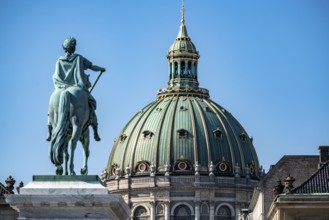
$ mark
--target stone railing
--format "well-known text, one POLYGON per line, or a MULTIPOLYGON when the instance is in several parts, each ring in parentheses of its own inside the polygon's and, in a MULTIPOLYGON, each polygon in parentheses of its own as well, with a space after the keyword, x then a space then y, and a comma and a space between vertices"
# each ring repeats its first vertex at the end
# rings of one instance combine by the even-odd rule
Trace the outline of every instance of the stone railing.
POLYGON ((5 186, 0 183, 0 196, 3 196, 5 194, 9 194, 9 192, 5 187, 5 186))
POLYGON ((178 176, 176 177, 174 176, 170 178, 171 180, 171 185, 175 186, 180 185, 190 186, 194 184, 195 180, 195 177, 194 176, 190 177, 192 176, 178 176))
POLYGON ((151 177, 147 176, 143 177, 129 177, 129 179, 125 178, 121 178, 116 180, 112 180, 107 182, 107 186, 109 190, 115 190, 133 188, 142 188, 158 186, 159 187, 175 186, 179 187, 182 186, 211 187, 218 186, 216 187, 237 188, 235 187, 242 188, 252 188, 257 184, 258 180, 252 180, 244 178, 231 177, 227 177, 217 176, 218 177, 200 176, 189 175, 187 176, 161 176, 151 177))

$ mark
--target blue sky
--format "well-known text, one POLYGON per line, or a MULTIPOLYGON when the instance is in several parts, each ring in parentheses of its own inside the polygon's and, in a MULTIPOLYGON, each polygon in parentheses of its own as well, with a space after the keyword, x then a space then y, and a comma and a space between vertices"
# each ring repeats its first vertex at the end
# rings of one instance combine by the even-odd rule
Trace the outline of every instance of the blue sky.
MULTIPOLYGON (((101 78, 93 93, 98 102, 99 131, 102 138, 101 142, 91 142, 91 154, 89 162, 89 174, 99 174, 106 165, 114 140, 124 126, 134 114, 156 98, 156 91, 160 88, 166 87, 168 77, 166 53, 177 35, 180 22, 181 0, 71 1, 51 1, 33 0, 29 1, 3 0, 0 3, 0 70, 2 81, 0 89, 2 104, 0 110, 0 183, 11 175, 18 181, 30 182, 33 175, 54 174, 54 168, 48 157, 49 143, 45 141, 47 133, 47 114, 49 97, 53 90, 52 76, 57 58, 63 54, 61 46, 63 40, 68 36, 74 36, 78 41, 77 52, 83 55, 97 65, 103 66, 108 70, 101 78)), ((185 5, 185 15, 188 32, 201 56, 199 63, 199 85, 210 90, 211 99, 224 107, 234 115, 250 135, 254 137, 254 143, 260 162, 266 170, 284 155, 318 155, 318 145, 329 145, 329 1, 325 0, 249 0, 186 0, 185 5)), ((75 163, 77 173, 82 165, 82 150, 80 145, 76 151, 75 163)), ((97 74, 89 70, 92 82, 96 78, 97 74)))

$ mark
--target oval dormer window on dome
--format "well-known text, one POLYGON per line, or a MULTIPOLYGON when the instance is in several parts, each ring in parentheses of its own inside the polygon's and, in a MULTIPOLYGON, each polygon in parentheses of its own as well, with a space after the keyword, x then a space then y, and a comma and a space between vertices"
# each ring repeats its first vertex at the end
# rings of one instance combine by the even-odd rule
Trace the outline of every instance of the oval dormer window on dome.
POLYGON ((118 167, 119 166, 115 163, 111 165, 110 174, 112 176, 116 175, 116 170, 118 167))
POLYGON ((192 165, 188 160, 184 159, 180 159, 178 160, 174 163, 173 170, 176 171, 193 171, 193 167, 192 165))
POLYGON ((250 173, 251 175, 255 175, 256 167, 254 162, 253 161, 249 164, 246 165, 248 165, 250 169, 250 173))
POLYGON ((141 173, 149 171, 150 164, 148 163, 150 162, 148 162, 144 160, 137 162, 137 165, 135 167, 135 172, 137 173, 141 173))
POLYGON ((224 157, 223 156, 222 160, 219 161, 216 165, 216 172, 220 175, 232 175, 232 170, 230 162, 226 161, 224 157))
POLYGON ((184 106, 180 106, 179 110, 180 108, 180 111, 186 111, 188 109, 184 106))

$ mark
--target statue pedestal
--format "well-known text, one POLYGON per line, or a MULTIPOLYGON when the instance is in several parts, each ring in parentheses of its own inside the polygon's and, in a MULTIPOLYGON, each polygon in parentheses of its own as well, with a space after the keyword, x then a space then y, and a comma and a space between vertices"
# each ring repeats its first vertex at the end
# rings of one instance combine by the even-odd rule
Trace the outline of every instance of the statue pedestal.
POLYGON ((64 220, 73 219, 78 220, 83 219, 112 220, 124 220, 129 218, 130 214, 129 208, 120 195, 110 194, 108 190, 99 183, 98 176, 33 176, 33 181, 26 186, 20 189, 20 194, 14 194, 6 195, 6 201, 15 209, 19 212, 19 219, 38 220, 50 220, 59 219, 64 220))

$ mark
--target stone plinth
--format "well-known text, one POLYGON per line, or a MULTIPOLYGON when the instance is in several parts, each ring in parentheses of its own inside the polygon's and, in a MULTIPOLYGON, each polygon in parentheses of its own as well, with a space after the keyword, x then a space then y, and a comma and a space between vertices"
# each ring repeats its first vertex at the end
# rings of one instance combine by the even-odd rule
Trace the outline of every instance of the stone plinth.
POLYGON ((94 219, 101 220, 106 219, 121 220, 128 219, 130 215, 130 210, 120 195, 110 194, 108 190, 99 183, 98 176, 33 176, 33 181, 31 182, 20 190, 21 194, 15 195, 14 194, 5 196, 7 203, 19 212, 19 219, 39 220, 58 219, 64 220, 73 219, 77 220, 84 219, 94 219))

